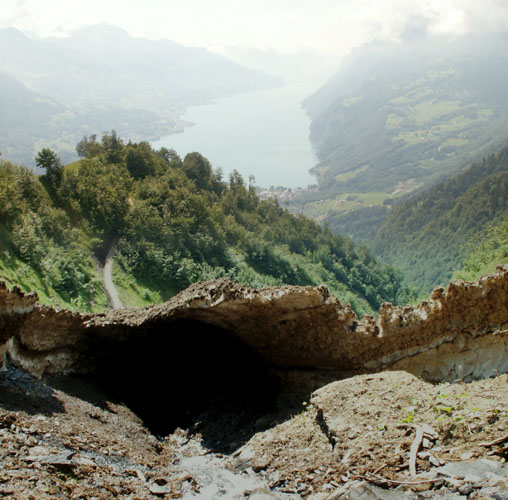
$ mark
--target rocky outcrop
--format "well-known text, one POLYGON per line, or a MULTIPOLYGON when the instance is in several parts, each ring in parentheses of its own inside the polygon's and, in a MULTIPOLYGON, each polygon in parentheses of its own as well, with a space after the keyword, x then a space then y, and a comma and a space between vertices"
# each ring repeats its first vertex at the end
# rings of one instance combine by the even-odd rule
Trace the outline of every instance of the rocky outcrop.
POLYGON ((183 336, 190 336, 198 325, 205 334, 209 327, 211 336, 220 331, 233 339, 239 340, 271 366, 287 374, 304 369, 333 374, 334 378, 387 369, 403 369, 429 380, 446 380, 480 378, 508 370, 508 268, 498 268, 496 273, 484 277, 477 283, 451 282, 446 290, 436 289, 428 300, 416 306, 397 307, 384 303, 377 317, 367 316, 360 320, 348 305, 343 305, 328 293, 326 287, 277 287, 255 290, 235 284, 226 279, 195 284, 166 303, 145 308, 116 310, 101 314, 80 314, 39 305, 34 294, 23 295, 18 289, 8 290, 4 284, 0 285, 0 344, 21 364, 35 374, 75 372, 82 373, 93 370, 97 352, 114 351, 117 345, 153 338, 164 339, 165 349, 183 336))

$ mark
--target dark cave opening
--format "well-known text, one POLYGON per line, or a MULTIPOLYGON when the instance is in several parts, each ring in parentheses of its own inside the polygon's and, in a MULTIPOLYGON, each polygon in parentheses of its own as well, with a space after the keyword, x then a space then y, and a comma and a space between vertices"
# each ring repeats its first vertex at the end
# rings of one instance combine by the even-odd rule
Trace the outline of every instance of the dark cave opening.
POLYGON ((279 381, 270 368, 252 349, 228 331, 205 323, 187 320, 155 322, 148 326, 129 329, 124 340, 105 344, 103 339, 93 347, 97 357, 95 370, 91 376, 93 382, 116 400, 122 402, 138 415, 153 434, 162 437, 171 433, 178 427, 199 431, 210 447, 226 451, 228 446, 249 438, 254 432, 254 424, 261 416, 274 412, 279 392, 279 381))

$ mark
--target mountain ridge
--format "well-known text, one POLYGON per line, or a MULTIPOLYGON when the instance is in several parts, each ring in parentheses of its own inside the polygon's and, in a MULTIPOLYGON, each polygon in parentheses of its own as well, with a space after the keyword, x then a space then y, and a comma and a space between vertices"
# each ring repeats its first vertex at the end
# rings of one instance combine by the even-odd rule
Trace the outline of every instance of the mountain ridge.
MULTIPOLYGON (((250 70, 224 57, 201 48, 187 47, 167 40, 148 40, 133 37, 119 28, 101 25, 79 31, 67 38, 31 39, 15 29, 0 29, 0 58, 3 62, 2 71, 22 84, 27 90, 52 99, 71 112, 72 116, 48 114, 26 127, 22 135, 30 135, 34 145, 30 148, 4 135, 0 136, 0 144, 5 158, 31 165, 36 152, 43 147, 52 147, 68 161, 74 158, 74 145, 86 134, 114 129, 133 140, 145 140, 183 130, 182 115, 187 106, 207 103, 216 98, 243 92, 280 85, 281 80, 273 76, 250 70), (46 133, 55 120, 62 122, 62 131, 46 133), (105 46, 105 39, 112 43, 105 46)), ((0 88, 0 95, 9 100, 9 88, 4 86, 0 88)))

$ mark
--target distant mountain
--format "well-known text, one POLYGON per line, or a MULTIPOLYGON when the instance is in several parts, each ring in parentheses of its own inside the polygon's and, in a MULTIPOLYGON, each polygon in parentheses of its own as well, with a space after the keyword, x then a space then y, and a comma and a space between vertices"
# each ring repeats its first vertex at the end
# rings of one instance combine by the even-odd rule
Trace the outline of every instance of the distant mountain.
MULTIPOLYGON (((62 109, 70 110, 76 120, 68 114, 58 119, 65 124, 65 132, 48 134, 48 124, 53 124, 55 112, 51 112, 26 126, 31 129, 30 136, 41 139, 61 153, 70 150, 83 135, 95 131, 116 129, 120 134, 139 140, 173 132, 181 129, 180 117, 187 106, 209 102, 216 98, 281 84, 281 80, 263 73, 251 71, 225 58, 201 48, 183 46, 167 40, 148 40, 132 37, 126 32, 118 28, 102 25, 79 30, 67 38, 32 39, 13 29, 0 29, 0 57, 3 72, 23 85, 28 90, 55 102, 62 109)), ((12 159, 32 157, 33 143, 29 150, 26 144, 16 142, 9 145, 14 151, 12 159)), ((0 90, 3 99, 10 100, 10 88, 2 83, 0 90)))
POLYGON ((250 68, 257 68, 263 71, 280 76, 290 83, 297 82, 308 82, 320 84, 328 79, 330 75, 336 71, 338 66, 337 60, 335 56, 318 52, 308 51, 301 51, 286 53, 271 49, 246 48, 239 46, 232 46, 225 49, 225 55, 235 61, 250 68))
POLYGON ((416 196, 396 205, 370 244, 375 253, 381 260, 395 265, 403 270, 406 281, 427 291, 438 285, 447 283, 470 250, 466 244, 470 238, 482 233, 488 224, 499 222, 508 214, 508 148, 504 148, 498 153, 490 156, 470 166, 462 172, 416 196))
POLYGON ((97 130, 108 130, 115 129, 119 132, 134 138, 142 135, 144 130, 154 131, 158 125, 161 133, 164 129, 159 118, 155 113, 144 110, 134 109, 130 110, 114 106, 83 110, 64 105, 52 98, 27 89, 22 83, 0 71, 0 107, 2 114, 0 125, 0 150, 3 158, 23 164, 32 165, 34 157, 39 150, 48 145, 58 151, 63 161, 69 161, 77 156, 73 145, 85 135, 92 134, 97 130))
POLYGON ((2 116, 0 123, 0 151, 4 156, 17 160, 21 160, 20 151, 33 152, 34 144, 40 139, 48 140, 52 135, 60 135, 62 131, 58 124, 58 117, 63 118, 67 111, 65 107, 52 99, 30 91, 22 84, 4 73, 0 72, 0 108, 2 116), (45 129, 38 126, 42 123, 46 123, 45 129), (54 118, 54 120, 47 119, 50 117, 54 118))
POLYGON ((311 134, 320 162, 313 170, 318 176, 321 198, 339 193, 384 192, 387 198, 400 192, 402 185, 406 192, 451 172, 493 150, 508 134, 508 33, 487 36, 467 36, 456 38, 418 38, 400 43, 371 43, 355 50, 344 60, 339 70, 328 83, 305 101, 304 106, 312 117, 311 134))

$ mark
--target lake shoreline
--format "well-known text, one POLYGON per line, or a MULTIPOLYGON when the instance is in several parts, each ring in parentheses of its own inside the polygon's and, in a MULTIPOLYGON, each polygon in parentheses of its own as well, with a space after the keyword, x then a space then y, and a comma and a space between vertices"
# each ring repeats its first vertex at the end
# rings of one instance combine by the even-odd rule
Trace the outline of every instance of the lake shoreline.
POLYGON ((184 130, 150 141, 155 150, 164 147, 175 150, 183 158, 187 153, 198 151, 210 160, 214 168, 221 168, 226 176, 236 169, 246 180, 252 175, 256 178, 255 184, 262 187, 281 186, 289 188, 304 188, 317 182, 316 177, 309 172, 318 162, 309 137, 310 119, 301 106, 301 102, 316 88, 318 84, 294 83, 285 86, 245 93, 216 100, 215 102, 188 108, 180 120, 184 130))

